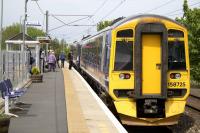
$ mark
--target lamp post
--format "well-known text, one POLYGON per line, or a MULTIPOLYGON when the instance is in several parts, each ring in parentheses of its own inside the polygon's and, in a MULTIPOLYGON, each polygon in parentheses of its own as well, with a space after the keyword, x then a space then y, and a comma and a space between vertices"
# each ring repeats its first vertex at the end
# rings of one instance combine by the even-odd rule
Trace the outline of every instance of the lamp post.
POLYGON ((1 0, 1 20, 0 31, 1 29, 0 34, 0 52, 2 49, 2 41, 3 27, 3 0, 1 0))
POLYGON ((23 25, 23 44, 21 48, 22 53, 23 52, 25 47, 25 33, 26 27, 27 13, 27 4, 28 0, 25 0, 25 11, 23 25))
MULTIPOLYGON (((23 25, 23 45, 21 50, 23 53, 25 46, 25 36, 26 32, 25 34, 26 30, 26 26, 27 16, 27 6, 28 0, 25 0, 25 11, 23 25)), ((37 0, 31 0, 34 1, 39 1, 37 0)))

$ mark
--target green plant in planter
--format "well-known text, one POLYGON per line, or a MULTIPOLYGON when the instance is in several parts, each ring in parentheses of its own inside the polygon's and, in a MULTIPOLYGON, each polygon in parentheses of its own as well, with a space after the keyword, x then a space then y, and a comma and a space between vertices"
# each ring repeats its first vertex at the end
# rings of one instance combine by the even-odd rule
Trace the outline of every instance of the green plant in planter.
POLYGON ((33 67, 31 71, 33 75, 39 75, 40 73, 40 71, 38 67, 33 67))
POLYGON ((33 67, 31 71, 32 75, 30 77, 33 83, 36 83, 43 82, 43 76, 40 72, 39 68, 37 67, 33 67))
POLYGON ((8 132, 10 121, 11 116, 4 114, 0 114, 0 133, 8 133, 8 132))

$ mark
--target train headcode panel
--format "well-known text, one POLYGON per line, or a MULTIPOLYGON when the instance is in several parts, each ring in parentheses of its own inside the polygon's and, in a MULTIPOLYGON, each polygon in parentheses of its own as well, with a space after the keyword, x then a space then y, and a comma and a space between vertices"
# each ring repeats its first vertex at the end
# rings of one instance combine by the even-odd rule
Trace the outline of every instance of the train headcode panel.
POLYGON ((188 33, 186 28, 177 22, 166 17, 155 15, 139 15, 125 18, 110 26, 94 35, 89 36, 80 41, 74 56, 74 65, 87 80, 107 106, 118 116, 123 124, 132 125, 145 125, 152 126, 177 124, 180 116, 184 111, 187 97, 189 96, 190 88, 190 71, 188 47, 188 33))

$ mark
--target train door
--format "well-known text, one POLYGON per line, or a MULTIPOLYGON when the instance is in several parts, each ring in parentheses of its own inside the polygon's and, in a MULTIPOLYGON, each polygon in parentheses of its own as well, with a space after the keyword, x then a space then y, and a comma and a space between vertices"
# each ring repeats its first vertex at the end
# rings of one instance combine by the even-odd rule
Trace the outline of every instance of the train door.
POLYGON ((167 52, 168 54, 167 39, 167 31, 166 27, 162 24, 158 23, 141 23, 143 24, 138 24, 136 28, 135 43, 134 54, 136 58, 134 59, 135 77, 134 87, 135 89, 135 97, 136 99, 147 98, 160 98, 165 99, 167 95, 166 90, 167 92, 167 81, 168 59, 167 52))
POLYGON ((142 74, 142 93, 143 95, 156 94, 160 94, 161 92, 161 53, 161 36, 158 34, 144 34, 140 37, 142 37, 142 74))

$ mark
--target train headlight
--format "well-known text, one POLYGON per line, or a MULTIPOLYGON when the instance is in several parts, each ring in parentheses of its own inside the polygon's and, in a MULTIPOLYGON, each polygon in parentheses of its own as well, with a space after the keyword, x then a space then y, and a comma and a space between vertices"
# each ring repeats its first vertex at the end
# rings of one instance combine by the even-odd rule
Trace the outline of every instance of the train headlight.
POLYGON ((122 72, 119 76, 120 79, 124 79, 125 78, 125 74, 123 73, 122 72))
POLYGON ((181 78, 181 74, 180 73, 176 73, 175 76, 176 79, 180 79, 181 78))
POLYGON ((171 79, 180 79, 181 78, 181 74, 179 73, 171 73, 170 76, 171 79))
POLYGON ((119 76, 120 79, 130 79, 131 77, 132 76, 128 73, 120 73, 119 76))

